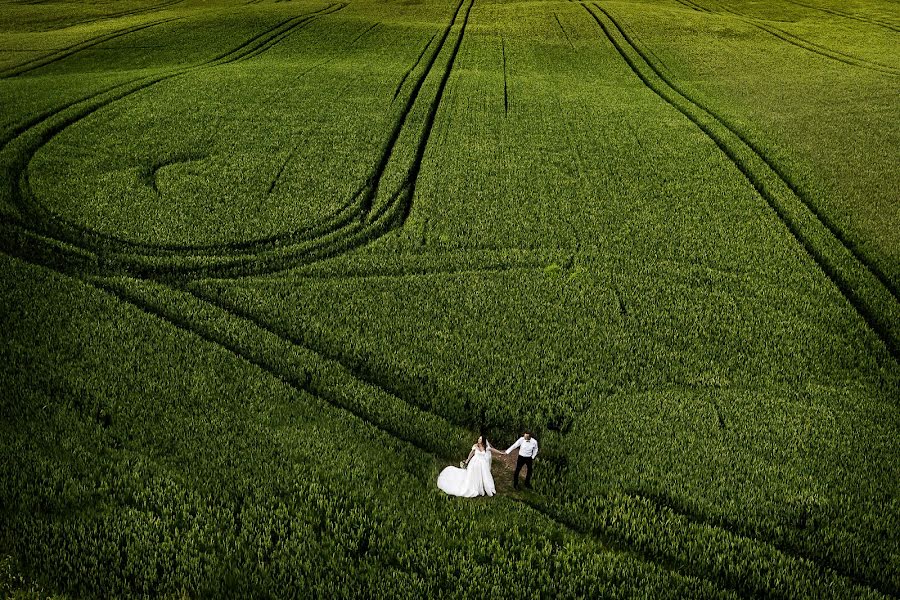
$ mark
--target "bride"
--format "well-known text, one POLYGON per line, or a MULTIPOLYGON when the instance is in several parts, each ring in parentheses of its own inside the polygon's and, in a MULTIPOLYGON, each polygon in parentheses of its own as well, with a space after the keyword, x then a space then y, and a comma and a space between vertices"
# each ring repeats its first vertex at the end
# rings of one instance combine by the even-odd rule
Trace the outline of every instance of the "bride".
POLYGON ((467 468, 446 467, 440 474, 437 481, 438 487, 448 494, 456 496, 469 497, 484 495, 492 496, 497 492, 491 472, 492 453, 497 452, 483 436, 479 436, 478 441, 473 447, 465 463, 467 468))

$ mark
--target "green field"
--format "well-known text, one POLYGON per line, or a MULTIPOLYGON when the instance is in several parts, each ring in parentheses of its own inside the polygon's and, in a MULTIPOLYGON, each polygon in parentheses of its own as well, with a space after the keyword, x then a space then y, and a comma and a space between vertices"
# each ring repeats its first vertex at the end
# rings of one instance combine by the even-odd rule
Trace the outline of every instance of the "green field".
POLYGON ((331 3, 306 0, 0 0, 0 525, 0 594, 13 597, 596 598, 879 598, 900 596, 900 8, 894 0, 343 0, 331 3), (464 458, 480 429, 503 448, 529 427, 541 442, 534 491, 512 492, 508 472, 494 464, 501 495, 471 500, 448 497, 435 486, 438 471, 464 458))

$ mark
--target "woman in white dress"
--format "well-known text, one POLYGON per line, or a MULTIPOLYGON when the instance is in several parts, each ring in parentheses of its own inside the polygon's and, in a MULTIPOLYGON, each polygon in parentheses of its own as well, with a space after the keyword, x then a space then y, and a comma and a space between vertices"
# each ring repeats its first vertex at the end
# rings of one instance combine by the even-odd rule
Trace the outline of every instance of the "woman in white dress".
POLYGON ((465 463, 466 469, 449 466, 443 470, 438 477, 437 484, 440 489, 450 495, 465 497, 474 497, 482 495, 492 496, 497 492, 491 472, 492 453, 497 452, 483 436, 479 436, 478 441, 473 447, 465 463))

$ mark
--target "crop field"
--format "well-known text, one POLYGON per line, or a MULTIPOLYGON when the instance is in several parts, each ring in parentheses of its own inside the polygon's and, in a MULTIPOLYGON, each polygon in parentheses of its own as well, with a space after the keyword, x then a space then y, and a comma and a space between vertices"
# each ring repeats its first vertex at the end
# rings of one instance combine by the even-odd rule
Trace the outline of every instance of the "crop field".
POLYGON ((0 584, 6 597, 601 598, 880 598, 900 596, 900 5, 890 0, 0 0, 0 584), (496 460, 497 497, 450 498, 435 486, 439 470, 464 458, 480 430, 503 449, 526 427, 541 441, 534 490, 512 491, 509 469, 496 460))

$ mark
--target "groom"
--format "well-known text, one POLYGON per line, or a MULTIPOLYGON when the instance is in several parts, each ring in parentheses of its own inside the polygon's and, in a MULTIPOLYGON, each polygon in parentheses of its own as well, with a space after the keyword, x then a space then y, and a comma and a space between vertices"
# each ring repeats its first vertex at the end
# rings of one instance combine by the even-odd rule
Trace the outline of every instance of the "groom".
POLYGON ((527 466, 527 471, 524 484, 526 488, 531 488, 531 480, 533 468, 533 462, 538 452, 538 445, 537 440, 533 438, 528 431, 525 431, 522 436, 509 448, 505 452, 508 456, 514 449, 519 448, 519 453, 513 479, 514 487, 518 491, 519 474, 523 466, 527 466))

